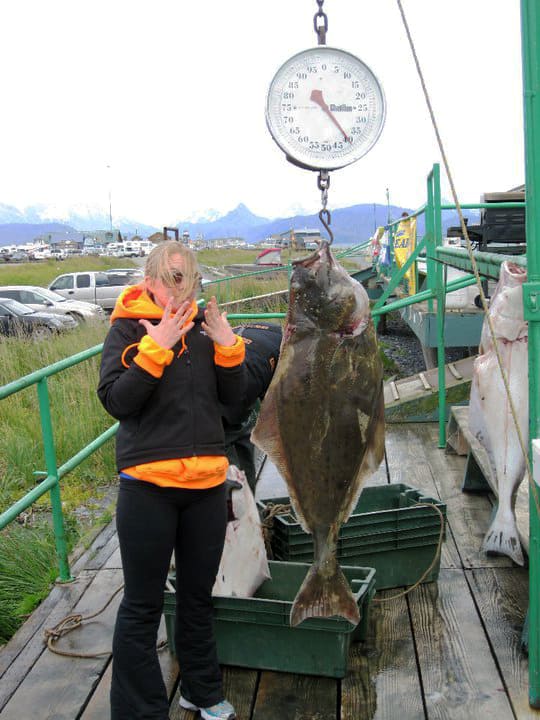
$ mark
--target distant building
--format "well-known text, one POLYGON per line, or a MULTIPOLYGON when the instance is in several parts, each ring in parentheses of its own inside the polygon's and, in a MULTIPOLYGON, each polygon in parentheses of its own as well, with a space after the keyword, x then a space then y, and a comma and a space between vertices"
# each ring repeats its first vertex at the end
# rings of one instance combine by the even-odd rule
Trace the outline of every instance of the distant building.
POLYGON ((163 233, 161 232, 156 232, 151 235, 148 238, 149 241, 155 244, 161 243, 163 240, 163 233))
POLYGON ((322 241, 320 230, 304 228, 302 229, 291 229, 280 234, 278 244, 282 247, 290 247, 293 249, 300 250, 316 246, 316 244, 322 241))
POLYGON ((282 266, 281 255, 281 248, 279 247, 262 250, 256 258, 255 263, 258 265, 282 266))

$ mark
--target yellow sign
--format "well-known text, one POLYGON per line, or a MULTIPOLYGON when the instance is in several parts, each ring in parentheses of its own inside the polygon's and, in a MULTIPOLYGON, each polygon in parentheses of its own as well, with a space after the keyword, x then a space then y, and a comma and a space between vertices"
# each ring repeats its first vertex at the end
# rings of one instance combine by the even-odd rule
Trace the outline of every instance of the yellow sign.
MULTIPOLYGON (((416 239, 416 217, 407 217, 402 219, 399 223, 394 236, 394 244, 393 242, 395 262, 401 268, 415 249, 416 239)), ((414 262, 406 273, 404 277, 407 282, 408 291, 410 295, 416 294, 416 270, 414 262)))

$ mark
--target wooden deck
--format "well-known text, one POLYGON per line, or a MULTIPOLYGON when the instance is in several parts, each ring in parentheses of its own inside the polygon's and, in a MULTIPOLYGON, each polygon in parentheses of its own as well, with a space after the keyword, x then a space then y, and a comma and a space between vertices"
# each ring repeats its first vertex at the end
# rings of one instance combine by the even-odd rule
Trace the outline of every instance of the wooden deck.
MULTIPOLYGON (((465 458, 437 449, 437 427, 433 424, 390 425, 387 429, 387 454, 390 482, 405 482, 447 502, 448 527, 438 583, 428 583, 390 602, 373 604, 367 642, 352 647, 348 674, 343 681, 229 667, 223 669, 227 696, 236 707, 239 720, 443 720, 506 720, 540 718, 540 713, 528 707, 528 663, 520 648, 521 629, 528 604, 528 573, 506 558, 486 557, 479 548, 491 517, 493 498, 488 495, 466 494, 461 491, 465 458)), ((114 524, 109 525, 73 566, 76 582, 56 588, 0 653, 0 717, 4 720, 58 719, 108 720, 108 693, 111 669, 110 645, 113 622, 120 595, 116 596, 103 615, 61 640, 61 647, 85 654, 105 650, 107 655, 97 658, 70 658, 52 654, 43 646, 43 631, 73 611, 88 614, 101 608, 123 581, 114 524)), ((196 715, 177 708, 178 671, 166 648, 159 653, 171 700, 170 720, 192 720, 196 715)), ((263 470, 259 489, 263 496, 282 494, 283 488, 269 463, 263 470)), ((388 482, 384 463, 370 484, 388 482)), ((376 596, 383 598, 397 592, 389 589, 376 596)))

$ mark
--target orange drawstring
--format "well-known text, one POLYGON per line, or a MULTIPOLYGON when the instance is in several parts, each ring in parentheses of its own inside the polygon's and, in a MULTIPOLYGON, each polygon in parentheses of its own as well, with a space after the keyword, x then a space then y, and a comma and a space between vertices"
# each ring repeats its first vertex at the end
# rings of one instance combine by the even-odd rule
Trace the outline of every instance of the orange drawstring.
POLYGON ((137 343, 133 343, 127 346, 122 353, 121 358, 122 365, 126 368, 130 368, 130 365, 126 362, 125 357, 128 351, 132 348, 138 348, 139 344, 138 341, 137 343))
POLYGON ((178 358, 183 354, 186 349, 187 351, 187 344, 186 346, 185 336, 182 336, 181 341, 182 346, 177 356, 178 358))

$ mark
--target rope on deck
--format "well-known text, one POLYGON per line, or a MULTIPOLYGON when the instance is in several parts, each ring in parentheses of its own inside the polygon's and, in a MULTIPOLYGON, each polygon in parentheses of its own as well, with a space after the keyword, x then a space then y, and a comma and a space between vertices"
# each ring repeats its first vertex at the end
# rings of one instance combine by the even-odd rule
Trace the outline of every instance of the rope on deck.
POLYGON ((404 590, 391 596, 383 598, 374 598, 373 602, 381 603, 391 601, 397 599, 406 595, 419 586, 430 573, 435 566, 439 558, 441 552, 445 525, 445 520, 442 512, 438 506, 432 503, 421 503, 414 501, 416 507, 424 507, 431 508, 439 514, 440 524, 439 536, 434 556, 432 561, 429 566, 415 583, 404 590))
MULTIPOLYGON (((63 656, 77 658, 86 658, 91 659, 111 655, 112 649, 91 653, 84 653, 59 649, 56 645, 59 639, 80 627, 85 623, 95 618, 104 612, 118 593, 124 589, 124 583, 116 589, 112 595, 101 609, 89 615, 85 616, 78 614, 71 614, 66 616, 53 627, 44 629, 44 641, 51 652, 63 656)), ((166 646, 168 641, 164 640, 159 642, 157 646, 158 650, 166 646)))

